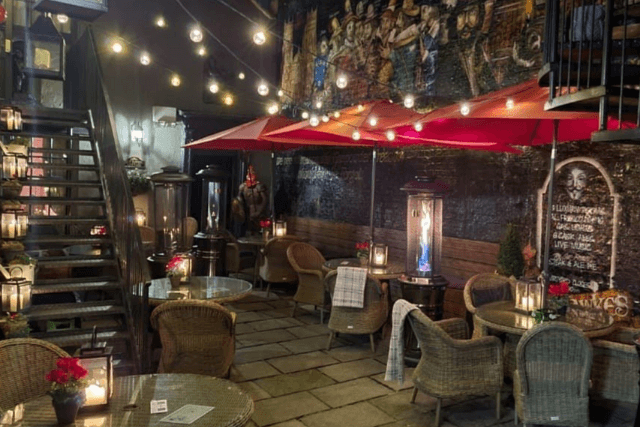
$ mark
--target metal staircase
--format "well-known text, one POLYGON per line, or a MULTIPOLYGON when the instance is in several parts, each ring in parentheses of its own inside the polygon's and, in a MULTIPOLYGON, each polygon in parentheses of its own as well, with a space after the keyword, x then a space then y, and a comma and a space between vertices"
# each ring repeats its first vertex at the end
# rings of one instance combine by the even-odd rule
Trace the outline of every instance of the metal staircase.
POLYGON ((129 312, 126 286, 122 279, 109 216, 102 172, 90 112, 57 110, 54 117, 48 116, 50 109, 35 109, 25 121, 26 132, 19 134, 31 138, 28 177, 21 183, 29 188, 29 195, 20 197, 19 201, 28 207, 30 228, 23 242, 27 253, 38 260, 38 270, 32 290, 34 304, 26 314, 32 326, 31 336, 49 341, 71 352, 90 341, 93 327, 97 326, 99 340, 114 348, 117 369, 124 373, 136 371, 137 352, 134 343, 134 332, 129 312))

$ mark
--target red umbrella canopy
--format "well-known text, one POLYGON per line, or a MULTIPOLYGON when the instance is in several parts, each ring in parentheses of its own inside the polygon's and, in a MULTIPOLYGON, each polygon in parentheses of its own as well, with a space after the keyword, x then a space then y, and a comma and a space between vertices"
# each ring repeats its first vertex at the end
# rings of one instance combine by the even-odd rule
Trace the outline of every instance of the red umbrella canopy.
MULTIPOLYGON (((404 142, 405 137, 423 139, 433 142, 448 143, 454 142, 459 145, 472 147, 484 144, 514 145, 531 146, 551 143, 553 139, 553 121, 559 120, 558 142, 563 142, 590 139, 592 133, 598 129, 599 118, 598 113, 555 111, 545 111, 544 107, 549 95, 549 89, 540 87, 535 79, 521 84, 490 93, 465 102, 432 111, 421 118, 419 122, 423 127, 418 132, 412 124, 406 123, 395 128, 399 142, 404 142)), ((618 127, 618 121, 611 119, 608 124, 618 127)), ((631 123, 623 123, 623 128, 632 127, 631 123)))
POLYGON ((346 146, 372 146, 378 144, 384 145, 388 143, 385 130, 399 123, 404 123, 419 119, 423 115, 387 100, 376 100, 345 108, 336 112, 321 116, 312 117, 308 120, 291 125, 265 135, 265 139, 272 141, 285 143, 292 142, 319 145, 346 146))
POLYGON ((203 138, 185 145, 184 148, 195 149, 241 150, 285 150, 299 147, 299 144, 289 143, 277 143, 265 140, 262 138, 265 134, 295 123, 294 120, 281 116, 269 116, 259 118, 249 122, 203 138))

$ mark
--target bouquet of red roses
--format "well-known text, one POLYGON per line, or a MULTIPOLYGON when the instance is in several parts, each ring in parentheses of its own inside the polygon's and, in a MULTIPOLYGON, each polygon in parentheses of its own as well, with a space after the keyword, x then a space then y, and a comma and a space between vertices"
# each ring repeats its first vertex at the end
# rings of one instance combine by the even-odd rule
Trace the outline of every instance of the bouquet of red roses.
POLYGON ((62 357, 57 360, 56 364, 57 368, 52 370, 44 376, 46 380, 52 382, 52 386, 48 393, 52 396, 53 400, 63 400, 80 392, 86 387, 86 382, 85 378, 88 373, 87 369, 81 366, 78 358, 68 357, 62 357))
POLYGON ((165 271, 167 277, 178 276, 182 277, 186 275, 186 269, 184 264, 184 260, 182 256, 176 255, 166 264, 165 271))
POLYGON ((357 242, 355 246, 356 250, 356 256, 359 258, 368 258, 369 256, 369 243, 368 241, 365 241, 361 242, 357 242))
POLYGON ((551 308, 557 308, 569 305, 569 291, 570 293, 569 283, 565 281, 557 283, 550 283, 548 293, 549 297, 549 301, 553 307, 551 308))
POLYGON ((271 219, 270 219, 266 218, 268 219, 263 219, 259 221, 260 226, 263 231, 267 230, 267 231, 271 229, 272 225, 272 223, 271 219))

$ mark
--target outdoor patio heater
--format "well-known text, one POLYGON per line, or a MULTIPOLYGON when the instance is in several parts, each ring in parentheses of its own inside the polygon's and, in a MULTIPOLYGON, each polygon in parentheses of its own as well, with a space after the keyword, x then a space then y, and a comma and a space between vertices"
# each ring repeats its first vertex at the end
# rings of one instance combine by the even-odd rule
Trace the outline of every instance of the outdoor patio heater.
POLYGON ((189 176, 180 172, 178 167, 172 166, 166 166, 159 172, 151 175, 150 179, 153 184, 154 227, 156 235, 156 246, 153 255, 148 258, 153 279, 165 277, 165 265, 175 254, 190 250, 187 246, 186 223, 189 192, 189 186, 193 179, 189 176))
POLYGON ((202 207, 201 216, 202 230, 194 236, 195 248, 195 272, 197 276, 226 276, 226 261, 225 257, 226 247, 225 235, 229 177, 227 173, 215 165, 209 165, 204 169, 200 171, 195 175, 202 178, 202 207))

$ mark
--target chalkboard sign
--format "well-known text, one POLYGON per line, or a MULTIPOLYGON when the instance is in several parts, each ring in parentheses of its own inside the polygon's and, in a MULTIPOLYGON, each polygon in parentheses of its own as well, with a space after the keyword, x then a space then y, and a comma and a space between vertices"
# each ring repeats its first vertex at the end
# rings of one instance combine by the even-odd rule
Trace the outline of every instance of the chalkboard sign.
MULTIPOLYGON (((619 196, 615 193, 611 179, 604 168, 594 159, 583 157, 575 157, 557 164, 554 177, 555 185, 552 205, 551 228, 551 246, 549 262, 550 282, 569 281, 573 292, 602 290, 614 287, 615 266, 619 196)), ((544 232, 546 224, 549 178, 538 192, 538 224, 537 231, 539 256, 544 256, 543 252, 544 232)))

